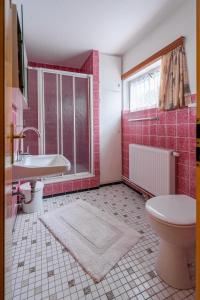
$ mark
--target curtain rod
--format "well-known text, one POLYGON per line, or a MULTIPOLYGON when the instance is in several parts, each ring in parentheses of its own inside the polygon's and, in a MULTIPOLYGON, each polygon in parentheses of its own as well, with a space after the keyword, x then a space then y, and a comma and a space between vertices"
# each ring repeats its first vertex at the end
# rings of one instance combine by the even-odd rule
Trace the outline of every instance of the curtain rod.
POLYGON ((182 36, 177 39, 163 48, 146 59, 137 65, 121 75, 121 78, 124 79, 125 79, 131 76, 138 71, 143 68, 147 66, 157 60, 162 56, 166 54, 179 46, 184 44, 185 37, 183 36, 182 36))

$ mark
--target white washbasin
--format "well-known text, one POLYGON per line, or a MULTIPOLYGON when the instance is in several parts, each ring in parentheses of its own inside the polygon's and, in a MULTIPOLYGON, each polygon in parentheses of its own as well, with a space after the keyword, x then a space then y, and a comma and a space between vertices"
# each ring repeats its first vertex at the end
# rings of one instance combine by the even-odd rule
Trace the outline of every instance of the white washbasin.
POLYGON ((70 170, 71 166, 70 162, 62 155, 58 155, 54 154, 56 155, 25 155, 23 156, 21 161, 18 161, 13 164, 13 180, 26 179, 35 179, 54 175, 58 175, 66 172, 70 170))

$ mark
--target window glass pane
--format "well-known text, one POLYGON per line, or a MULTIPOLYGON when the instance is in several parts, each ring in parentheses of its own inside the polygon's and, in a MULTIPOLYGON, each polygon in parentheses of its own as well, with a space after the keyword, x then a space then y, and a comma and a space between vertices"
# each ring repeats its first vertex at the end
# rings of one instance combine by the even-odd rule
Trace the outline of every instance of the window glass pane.
POLYGON ((157 107, 158 105, 159 90, 160 82, 160 62, 157 62, 155 67, 155 64, 152 64, 152 68, 148 67, 146 73, 144 69, 144 71, 134 75, 134 78, 129 81, 128 83, 130 102, 130 110, 134 111, 135 110, 140 110, 148 108, 157 107))

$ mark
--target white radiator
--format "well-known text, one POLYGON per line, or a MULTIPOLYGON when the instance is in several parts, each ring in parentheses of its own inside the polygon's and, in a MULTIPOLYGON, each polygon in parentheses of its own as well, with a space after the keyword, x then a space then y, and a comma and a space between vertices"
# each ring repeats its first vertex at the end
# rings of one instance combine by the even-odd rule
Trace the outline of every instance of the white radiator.
POLYGON ((140 145, 134 144, 129 144, 129 180, 138 186, 154 195, 175 194, 175 156, 173 155, 174 151, 170 150, 162 149, 154 147, 140 145))

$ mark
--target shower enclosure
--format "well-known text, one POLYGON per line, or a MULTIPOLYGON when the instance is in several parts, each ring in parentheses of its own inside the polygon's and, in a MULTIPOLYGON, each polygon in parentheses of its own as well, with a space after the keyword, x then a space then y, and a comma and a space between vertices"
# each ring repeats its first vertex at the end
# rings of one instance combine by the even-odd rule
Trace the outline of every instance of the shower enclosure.
POLYGON ((93 173, 93 168, 92 145, 93 147, 92 138, 93 127, 92 108, 92 75, 37 68, 29 68, 30 78, 31 76, 31 72, 37 72, 38 94, 38 128, 41 133, 41 137, 39 143, 39 154, 62 154, 71 162, 71 171, 67 174, 63 174, 63 180, 83 177, 93 173))

